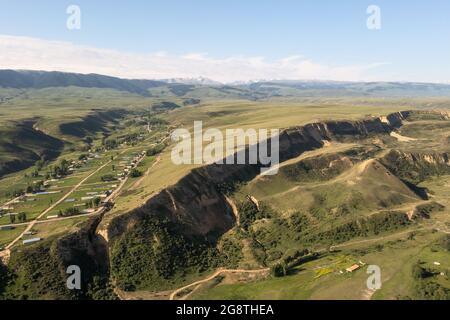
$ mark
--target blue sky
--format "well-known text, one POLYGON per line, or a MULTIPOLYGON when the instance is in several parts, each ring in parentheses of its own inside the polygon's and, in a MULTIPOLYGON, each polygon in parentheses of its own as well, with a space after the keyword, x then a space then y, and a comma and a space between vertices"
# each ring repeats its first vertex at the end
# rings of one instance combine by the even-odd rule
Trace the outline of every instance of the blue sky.
MULTIPOLYGON (((127 61, 108 56, 104 58, 113 64, 122 63, 122 70, 104 67, 98 70, 116 75, 133 77, 208 76, 222 81, 245 80, 252 77, 263 77, 284 78, 326 78, 340 80, 388 80, 450 82, 450 0, 415 1, 355 0, 284 1, 264 0, 131 0, 127 1, 85 0, 62 1, 48 0, 33 1, 29 0, 11 1, 0 0, 0 35, 15 37, 14 45, 0 37, 0 48, 4 53, 16 54, 19 44, 33 38, 42 42, 34 48, 29 45, 22 48, 26 55, 22 60, 0 62, 0 67, 32 67, 43 69, 66 69, 70 71, 83 71, 71 54, 71 50, 79 56, 81 47, 103 50, 107 49, 129 56, 136 55, 136 60, 142 61, 145 69, 133 64, 127 69, 127 61), (54 50, 66 55, 67 61, 64 66, 63 58, 47 57, 61 62, 57 65, 40 59, 46 41, 56 41, 67 44, 67 48, 54 50), (71 3, 81 7, 81 30, 69 31, 66 27, 66 9, 71 3), (367 30, 367 7, 373 4, 381 7, 381 30, 367 30), (154 53, 161 56, 163 51, 166 58, 157 62, 168 64, 166 69, 153 70, 151 65, 155 63, 154 53), (240 76, 239 71, 246 63, 247 58, 253 67, 240 76), (291 57, 295 57, 292 67, 296 72, 288 72, 291 57), (205 64, 199 71, 199 62, 202 58, 205 64)), ((89 63, 92 51, 81 59, 89 63)), ((96 55, 106 54, 100 50, 96 55)), ((96 69, 92 60, 91 68, 96 69)))

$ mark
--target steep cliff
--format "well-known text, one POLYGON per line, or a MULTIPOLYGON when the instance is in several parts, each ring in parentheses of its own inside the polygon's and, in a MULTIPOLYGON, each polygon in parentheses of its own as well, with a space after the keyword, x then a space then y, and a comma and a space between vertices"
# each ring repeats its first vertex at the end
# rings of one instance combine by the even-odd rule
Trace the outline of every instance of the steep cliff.
MULTIPOLYGON (((176 184, 162 191, 147 201, 145 205, 113 219, 106 229, 100 232, 108 238, 111 257, 112 275, 116 282, 123 283, 122 289, 147 288, 155 283, 159 288, 158 275, 168 282, 176 276, 181 268, 191 268, 193 264, 181 265, 173 261, 173 256, 167 255, 166 263, 173 265, 168 272, 151 263, 153 271, 145 270, 128 270, 127 266, 136 260, 135 253, 127 252, 125 245, 129 246, 140 238, 147 244, 138 254, 156 257, 157 252, 164 255, 172 250, 170 242, 179 242, 179 249, 175 256, 179 259, 189 260, 197 252, 191 247, 193 243, 204 248, 213 257, 217 255, 216 243, 220 237, 234 226, 235 220, 232 209, 224 196, 231 191, 237 183, 250 181, 260 174, 261 164, 251 165, 224 165, 214 164, 193 170, 176 184), (127 283, 127 278, 136 278, 136 272, 149 281, 127 283), (170 237, 159 231, 158 227, 170 231, 170 237), (150 220, 156 223, 146 227, 150 220)), ((377 135, 388 135, 409 116, 410 112, 403 112, 390 115, 385 119, 375 118, 359 121, 333 121, 311 124, 282 131, 279 137, 279 154, 281 162, 297 157, 307 151, 321 148, 329 141, 351 140, 358 141, 377 135)), ((217 264, 217 258, 207 261, 201 260, 202 269, 206 269, 217 264)), ((245 150, 247 158, 250 147, 245 150)))

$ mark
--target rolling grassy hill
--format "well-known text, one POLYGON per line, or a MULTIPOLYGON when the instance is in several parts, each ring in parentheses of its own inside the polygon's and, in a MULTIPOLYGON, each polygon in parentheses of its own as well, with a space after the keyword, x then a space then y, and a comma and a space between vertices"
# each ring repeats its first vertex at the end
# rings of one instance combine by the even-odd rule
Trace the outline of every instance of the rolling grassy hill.
MULTIPOLYGON (((442 298, 450 287, 445 275, 448 259, 440 241, 449 226, 449 169, 448 160, 450 129, 448 117, 438 112, 411 111, 400 114, 395 111, 448 106, 445 86, 418 84, 360 84, 277 82, 230 86, 147 82, 105 78, 92 75, 71 75, 60 82, 66 75, 37 73, 32 76, 20 72, 7 77, 0 92, 0 157, 5 173, 25 168, 43 156, 60 160, 67 156, 77 159, 89 136, 95 145, 101 145, 103 137, 122 138, 132 134, 147 134, 152 138, 146 148, 163 144, 162 152, 143 161, 142 176, 128 183, 126 191, 121 193, 111 211, 88 222, 82 219, 73 223, 63 221, 37 227, 46 241, 25 248, 19 244, 12 249, 11 265, 0 271, 0 294, 7 298, 113 298, 112 286, 136 297, 143 291, 158 296, 207 276, 218 268, 260 269, 281 267, 283 277, 270 276, 265 279, 228 277, 207 282, 194 291, 189 298, 311 298, 387 299, 426 296, 429 288, 437 286, 442 298), (170 158, 171 144, 165 131, 180 127, 191 129, 195 120, 203 120, 205 128, 282 128, 281 168, 278 176, 261 177, 257 166, 175 166, 170 158), (386 286, 379 292, 366 292, 364 287, 366 274, 362 272, 340 276, 340 271, 359 261, 380 265, 386 276, 386 286), (89 274, 79 297, 61 289, 65 266, 79 261, 89 274), (156 111, 159 123, 165 123, 163 131, 148 132, 146 122, 156 111), (419 263, 433 274, 425 279, 416 279, 411 269, 419 263), (411 91, 426 96, 431 93, 435 98, 402 98, 411 91), (404 117, 397 124, 379 116, 393 114, 389 119, 404 117), (436 261, 443 263, 440 269, 432 264, 436 261), (396 98, 378 98, 379 94, 396 98), (4 273, 12 276, 6 282, 4 273), (42 280, 32 282, 40 274, 42 280)), ((24 170, 2 179, 5 183, 21 179, 24 170)), ((142 152, 143 147, 125 146, 119 151, 142 152)), ((92 179, 116 169, 109 165, 92 179)), ((119 155, 111 151, 100 163, 119 155)), ((15 235, 3 233, 2 244, 15 235)), ((78 176, 68 178, 75 184, 78 176)), ((124 159, 115 159, 114 167, 124 159)), ((89 170, 95 170, 95 160, 89 170)), ((84 196, 88 188, 77 195, 84 196)))
POLYGON ((3 126, 1 130, 0 141, 0 177, 8 173, 24 169, 32 165, 37 161, 41 159, 51 160, 56 158, 61 153, 64 146, 63 142, 56 138, 46 135, 45 133, 35 129, 33 121, 23 121, 25 122, 10 123, 9 126, 3 126))
POLYGON ((147 89, 162 85, 162 82, 147 80, 129 80, 95 74, 81 74, 57 72, 26 71, 4 70, 0 70, 0 87, 6 88, 25 89, 39 89, 53 87, 70 87, 70 86, 86 88, 108 88, 148 96, 147 89))
POLYGON ((377 82, 347 82, 325 81, 262 81, 245 84, 226 84, 203 82, 175 81, 163 81, 139 79, 125 79, 95 74, 81 74, 57 72, 18 70, 0 70, 0 87, 11 89, 33 89, 74 87, 87 88, 112 89, 145 96, 152 96, 160 98, 178 97, 191 98, 222 99, 241 99, 254 100, 284 97, 376 97, 450 97, 450 85, 427 83, 377 82))

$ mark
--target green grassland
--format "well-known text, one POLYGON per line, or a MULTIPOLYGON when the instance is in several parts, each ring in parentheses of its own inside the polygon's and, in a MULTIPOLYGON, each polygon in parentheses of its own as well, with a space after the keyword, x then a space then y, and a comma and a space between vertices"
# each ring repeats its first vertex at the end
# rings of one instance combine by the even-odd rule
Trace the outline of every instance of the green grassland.
MULTIPOLYGON (((448 151, 450 128, 447 122, 436 119, 411 118, 397 133, 417 140, 401 141, 387 135, 373 136, 358 140, 334 141, 326 148, 305 153, 282 164, 278 176, 258 178, 240 185, 230 197, 240 211, 240 223, 223 235, 214 248, 202 239, 187 239, 171 231, 173 226, 166 221, 149 220, 111 244, 112 272, 120 288, 156 291, 172 289, 205 277, 218 267, 255 269, 275 266, 291 255, 306 248, 320 254, 315 260, 293 266, 285 277, 238 283, 233 280, 213 281, 198 288, 189 299, 395 299, 418 298, 426 286, 437 285, 448 288, 448 278, 439 274, 449 269, 448 253, 438 243, 449 229, 450 188, 448 172, 430 169, 428 165, 412 166, 424 179, 415 182, 418 188, 426 188, 430 199, 423 199, 407 182, 405 172, 392 173, 391 162, 385 160, 389 151, 443 153, 448 151), (339 272, 360 261, 381 266, 383 274, 383 288, 375 293, 367 291, 365 267, 352 274, 339 272), (440 210, 430 209, 430 218, 407 219, 407 213, 436 202, 444 207, 440 210), (419 261, 425 269, 433 269, 432 275, 425 279, 414 279, 412 270, 419 261), (262 209, 256 210, 248 200, 248 194, 260 201, 262 209), (152 246, 154 234, 164 240, 160 246, 152 246), (171 274, 169 282, 154 274, 158 272, 171 274), (123 256, 130 251, 132 264, 123 256)), ((58 193, 33 197, 36 201, 24 201, 12 204, 11 212, 24 212, 30 222, 106 162, 105 167, 91 176, 67 198, 75 200, 61 203, 45 215, 32 230, 47 243, 41 247, 51 248, 60 236, 73 234, 89 217, 80 216, 58 221, 48 221, 48 216, 55 216, 74 207, 88 209, 87 201, 81 198, 103 194, 120 186, 119 176, 134 157, 161 144, 169 145, 146 158, 136 167, 142 175, 128 178, 110 211, 105 214, 98 229, 103 229, 116 218, 144 204, 151 196, 176 183, 198 165, 175 166, 171 160, 172 143, 168 137, 174 128, 192 128, 194 121, 202 120, 205 128, 255 128, 287 128, 329 120, 350 120, 374 117, 402 110, 442 107, 449 101, 445 98, 415 99, 354 97, 350 98, 273 98, 254 101, 234 89, 171 87, 150 89, 150 97, 107 89, 56 88, 23 90, 0 89, 0 124, 8 123, 0 140, 0 162, 12 161, 20 155, 27 158, 27 165, 1 177, 0 204, 13 199, 14 190, 25 189, 37 180, 44 180, 47 172, 64 160, 76 160, 91 151, 99 156, 85 162, 72 173, 56 179, 47 188, 58 193), (33 133, 40 132, 50 139, 56 139, 63 145, 52 155, 44 157, 54 144, 34 146, 33 134, 22 150, 11 151, 6 147, 24 138, 10 122, 24 123, 32 118, 32 124, 23 130, 33 133), (170 110, 152 111, 152 106, 167 106, 167 100, 181 106, 189 88, 192 98, 202 98, 200 103, 170 110), (35 162, 43 158, 47 160, 39 168, 35 162), (113 176, 112 181, 103 181, 105 176, 113 176), (148 131, 151 120, 155 122, 148 131)), ((7 244, 25 230, 22 226, 10 231, 0 231, 0 246, 7 244)), ((25 248, 37 266, 40 244, 25 248)), ((27 256, 22 253, 12 260, 16 266, 27 256)), ((0 225, 10 224, 10 217, 2 216, 0 225)), ((20 295, 20 283, 12 286, 15 293, 20 295)), ((38 297, 31 288, 26 295, 38 297)), ((14 250, 24 248, 19 241, 14 250)))
MULTIPOLYGON (((258 200, 260 206, 270 206, 269 215, 248 210, 248 206, 238 206, 241 214, 241 225, 245 222, 247 231, 231 232, 227 236, 240 242, 255 241, 265 249, 263 256, 254 250, 250 253, 264 265, 270 265, 294 251, 307 247, 321 253, 318 259, 290 269, 287 276, 244 283, 231 280, 225 281, 215 280, 196 288, 189 298, 196 299, 445 299, 450 289, 448 276, 450 254, 438 243, 450 232, 449 177, 445 170, 436 170, 438 164, 428 158, 422 163, 409 167, 410 173, 417 171, 419 187, 427 189, 429 200, 424 200, 404 183, 402 171, 398 172, 400 178, 392 174, 382 163, 387 149, 394 148, 403 152, 417 152, 425 154, 437 154, 448 151, 447 137, 450 133, 447 122, 439 120, 427 120, 427 126, 422 126, 424 120, 412 118, 400 131, 401 135, 417 138, 426 137, 432 141, 398 141, 389 137, 381 141, 377 138, 360 142, 358 148, 353 145, 332 144, 326 148, 307 153, 282 165, 278 175, 256 179, 239 187, 233 196, 236 203, 245 203, 249 194, 258 200), (365 267, 351 274, 344 270, 359 261, 363 261, 365 265, 379 265, 382 271, 383 287, 375 292, 367 289, 365 267), (436 202, 445 208, 440 210, 432 210, 429 218, 412 221, 396 221, 391 219, 436 202), (370 155, 370 160, 350 158, 348 151, 375 145, 382 149, 370 155), (347 228, 355 218, 359 225, 363 222, 378 225, 376 232, 359 234, 358 227, 347 228), (417 279, 412 273, 418 264, 430 274, 423 279, 417 279), (349 162, 353 162, 350 167, 342 166, 339 170, 330 172, 329 161, 339 167, 339 160, 349 162), (437 292, 434 296, 428 292, 434 288, 437 292), (321 167, 324 158, 327 166, 321 167)), ((241 268, 245 265, 247 259, 241 260, 241 268)), ((259 266, 251 265, 254 270, 259 266)))
MULTIPOLYGON (((414 280, 412 276, 412 268, 415 263, 420 260, 427 266, 437 268, 432 264, 437 261, 447 266, 438 268, 438 272, 448 270, 450 255, 442 248, 430 244, 438 241, 443 236, 424 232, 416 235, 414 240, 408 240, 406 236, 402 236, 386 241, 381 240, 370 246, 356 245, 334 254, 326 254, 322 257, 314 261, 306 263, 292 270, 290 275, 282 278, 272 278, 246 284, 220 284, 211 286, 205 285, 192 295, 190 299, 234 299, 243 300, 264 299, 275 300, 279 299, 296 300, 302 300, 311 299, 315 300, 330 299, 335 300, 390 299, 400 299, 417 298, 414 280), (347 273, 345 269, 361 260, 368 265, 377 265, 381 268, 382 276, 382 288, 375 292, 367 289, 366 283, 369 276, 364 267, 354 273, 347 273)), ((438 281, 448 282, 448 274, 447 277, 435 276, 438 281)))
POLYGON ((5 246, 15 239, 18 236, 25 230, 25 227, 16 227, 15 229, 11 230, 0 230, 0 248, 4 247, 5 246))

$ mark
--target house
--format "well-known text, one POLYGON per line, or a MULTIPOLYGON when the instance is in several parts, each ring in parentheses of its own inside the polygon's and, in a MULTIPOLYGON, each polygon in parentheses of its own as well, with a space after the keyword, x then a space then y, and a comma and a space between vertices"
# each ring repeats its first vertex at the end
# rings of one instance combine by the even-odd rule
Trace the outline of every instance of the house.
POLYGON ((360 265, 358 264, 354 264, 356 265, 353 265, 345 270, 348 271, 346 272, 352 273, 360 268, 360 265))
POLYGON ((8 213, 3 216, 17 216, 20 214, 18 213, 12 212, 14 213, 8 213))
POLYGON ((23 244, 26 245, 26 244, 30 244, 38 242, 42 240, 41 238, 33 238, 31 239, 23 240, 23 244))
POLYGON ((0 231, 14 230, 15 228, 16 227, 10 226, 0 226, 0 231))

